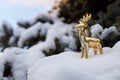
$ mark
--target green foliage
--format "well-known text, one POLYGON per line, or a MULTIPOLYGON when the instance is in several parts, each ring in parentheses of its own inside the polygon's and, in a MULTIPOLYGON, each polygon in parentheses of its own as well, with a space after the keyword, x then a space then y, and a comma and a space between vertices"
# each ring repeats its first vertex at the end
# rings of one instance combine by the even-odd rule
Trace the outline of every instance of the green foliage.
POLYGON ((107 12, 105 13, 101 13, 103 12, 99 13, 99 16, 100 20, 99 18, 98 22, 105 27, 108 27, 114 25, 118 27, 120 26, 120 0, 117 0, 115 3, 111 4, 107 7, 107 12))
POLYGON ((88 13, 92 13, 93 15, 93 19, 98 19, 98 15, 97 15, 100 11, 105 12, 107 11, 107 8, 106 7, 110 4, 114 2, 116 0, 61 0, 60 3, 59 1, 57 6, 55 5, 53 9, 54 10, 55 9, 59 9, 59 15, 57 16, 62 17, 66 18, 65 19, 65 22, 69 23, 74 22, 75 22, 81 17, 82 17, 83 14, 88 13))
POLYGON ((86 13, 91 13, 93 14, 92 19, 90 22, 90 25, 92 25, 96 23, 97 23, 101 24, 104 28, 107 27, 111 27, 109 26, 115 25, 117 27, 118 31, 120 31, 120 27, 119 29, 120 23, 120 0, 93 0, 95 1, 87 0, 60 0, 62 1, 56 3, 58 4, 56 7, 56 4, 53 8, 53 10, 54 10, 58 9, 59 17, 64 17, 64 19, 65 17, 64 22, 69 23, 73 22, 77 22, 80 17, 86 13))

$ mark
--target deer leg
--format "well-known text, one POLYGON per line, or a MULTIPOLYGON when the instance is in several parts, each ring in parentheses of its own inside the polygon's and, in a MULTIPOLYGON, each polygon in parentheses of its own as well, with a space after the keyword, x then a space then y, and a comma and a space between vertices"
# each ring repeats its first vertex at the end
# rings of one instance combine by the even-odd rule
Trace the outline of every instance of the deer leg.
POLYGON ((81 53, 82 51, 81 56, 82 59, 84 56, 84 49, 85 48, 81 47, 81 53))
POLYGON ((101 44, 99 43, 98 47, 99 45, 99 50, 100 54, 103 54, 103 50, 101 44))
POLYGON ((89 47, 88 49, 88 43, 86 43, 85 50, 85 58, 88 58, 88 51, 89 47))
POLYGON ((83 52, 84 50, 83 56, 86 57, 86 48, 84 46, 83 50, 84 48, 83 52))
POLYGON ((103 50, 101 46, 100 50, 100 54, 103 54, 103 50))
POLYGON ((97 49, 94 48, 94 55, 98 54, 97 53, 97 49))

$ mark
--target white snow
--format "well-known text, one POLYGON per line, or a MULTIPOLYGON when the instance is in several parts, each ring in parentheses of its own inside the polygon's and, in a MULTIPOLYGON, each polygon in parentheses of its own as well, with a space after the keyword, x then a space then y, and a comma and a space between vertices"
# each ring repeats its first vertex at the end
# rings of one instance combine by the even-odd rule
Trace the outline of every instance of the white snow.
POLYGON ((50 50, 48 49, 56 49, 55 41, 53 40, 58 39, 60 43, 60 44, 65 45, 66 45, 66 47, 72 50, 74 50, 78 47, 76 47, 76 42, 72 32, 73 31, 72 26, 72 25, 65 24, 61 22, 58 22, 53 25, 48 26, 49 28, 50 29, 47 28, 45 29, 47 32, 44 31, 44 29, 41 29, 46 33, 47 33, 46 36, 46 40, 43 42, 41 42, 30 48, 29 50, 34 50, 45 51, 43 50, 48 51, 50 50))
POLYGON ((100 24, 96 24, 92 26, 91 27, 91 35, 92 33, 91 37, 98 37, 99 38, 101 34, 99 33, 102 33, 103 29, 101 25, 100 24))
POLYGON ((30 50, 32 49, 27 50, 26 54, 24 55, 25 57, 25 61, 24 62, 26 65, 26 70, 27 70, 36 62, 40 59, 45 57, 45 55, 41 52, 43 51, 41 51, 36 48, 37 49, 34 49, 30 50))
POLYGON ((46 29, 42 29, 41 26, 39 26, 44 32, 46 35, 46 40, 42 42, 41 41, 35 45, 28 49, 27 53, 28 53, 26 56, 27 60, 26 61, 28 68, 32 66, 30 65, 32 65, 38 60, 41 58, 45 57, 43 53, 43 51, 45 51, 49 52, 50 48, 51 49, 55 50, 56 48, 55 41, 53 41, 57 38, 59 40, 60 44, 66 46, 65 50, 66 52, 66 48, 68 50, 74 50, 78 47, 76 47, 76 42, 74 37, 73 36, 73 32, 72 34, 73 28, 72 30, 72 25, 68 25, 61 22, 57 23, 53 24, 55 25, 51 25, 49 24, 51 26, 46 27, 46 25, 49 25, 47 24, 49 23, 45 24, 42 25, 43 28, 45 27, 46 29))
POLYGON ((92 35, 90 36, 95 37, 102 39, 106 38, 108 34, 113 33, 117 33, 117 30, 115 26, 112 26, 108 28, 103 29, 101 25, 100 24, 96 24, 92 26, 91 27, 91 33, 92 35))
POLYGON ((26 65, 23 63, 25 59, 24 57, 26 56, 22 55, 25 53, 25 50, 18 48, 11 48, 13 49, 7 48, 9 49, 5 49, 4 51, 0 56, 0 79, 4 79, 3 78, 6 80, 8 79, 9 80, 9 77, 5 77, 7 78, 3 77, 4 65, 5 64, 7 63, 11 64, 12 70, 12 75, 13 75, 15 80, 22 80, 20 79, 25 80, 26 80, 26 70, 25 69, 26 65))
POLYGON ((19 37, 21 33, 25 31, 25 29, 21 27, 18 27, 13 29, 14 31, 13 30, 13 34, 15 37, 19 37))
POLYGON ((21 47, 23 46, 24 42, 31 38, 32 38, 43 35, 44 36, 46 36, 46 40, 45 41, 41 43, 41 42, 30 48, 30 50, 33 49, 43 51, 43 50, 48 51, 50 49, 56 49, 55 42, 55 41, 53 40, 58 39, 61 45, 66 45, 66 48, 68 48, 72 50, 76 50, 77 46, 76 48, 76 41, 73 34, 73 27, 72 29, 73 24, 66 24, 60 21, 57 22, 53 24, 47 23, 40 23, 40 22, 33 26, 23 31, 20 36, 18 43, 18 46, 21 47))
POLYGON ((6 80, 27 80, 27 70, 29 67, 30 66, 34 65, 32 64, 34 63, 39 59, 45 57, 44 54, 37 51, 31 51, 31 52, 28 50, 26 50, 15 47, 16 48, 9 48, 5 49, 3 53, 0 53, 0 80, 3 80, 1 79, 6 80), (5 65, 3 64, 5 64, 8 63, 10 64, 12 69, 11 68, 11 72, 12 76, 4 77, 3 74, 5 65))
POLYGON ((105 28, 103 32, 102 31, 101 39, 105 38, 108 34, 115 32, 116 34, 117 30, 115 26, 111 26, 110 28, 105 28))
POLYGON ((41 25, 41 23, 37 23, 37 24, 30 28, 29 28, 23 32, 21 33, 20 38, 18 42, 18 46, 21 47, 22 47, 24 42, 28 39, 32 37, 32 38, 37 37, 39 33, 39 29, 41 25))
POLYGON ((120 80, 120 62, 120 52, 119 54, 120 41, 112 48, 105 47, 104 49, 104 53, 103 55, 99 55, 93 56, 92 51, 91 49, 90 52, 91 53, 89 59, 84 59, 80 58, 80 53, 76 52, 68 51, 70 52, 64 52, 60 54, 44 58, 41 59, 34 64, 28 71, 28 77, 27 75, 28 80, 120 80))

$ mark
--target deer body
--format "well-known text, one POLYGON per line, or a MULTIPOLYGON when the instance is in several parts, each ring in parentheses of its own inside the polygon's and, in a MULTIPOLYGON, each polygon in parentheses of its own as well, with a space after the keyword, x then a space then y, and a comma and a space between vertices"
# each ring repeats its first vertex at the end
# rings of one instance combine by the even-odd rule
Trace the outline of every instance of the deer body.
POLYGON ((83 33, 85 32, 79 31, 79 37, 81 44, 82 49, 81 47, 82 51, 82 56, 80 57, 84 58, 82 57, 88 58, 88 54, 89 48, 93 48, 94 52, 94 55, 96 55, 98 51, 100 54, 103 54, 103 52, 101 44, 100 45, 100 40, 96 38, 92 38, 85 35, 87 34, 83 33))
MULTIPOLYGON (((83 16, 83 19, 80 20, 80 24, 76 25, 77 26, 73 27, 79 31, 79 38, 81 45, 82 54, 81 57, 84 58, 82 57, 88 58, 88 54, 89 48, 93 48, 94 52, 94 55, 96 55, 98 51, 100 54, 103 54, 103 50, 101 44, 100 45, 100 40, 96 38, 92 38, 87 36, 85 32, 85 28, 87 27, 87 23, 83 21, 85 20, 84 19, 87 17, 83 16)), ((88 15, 86 16, 90 18, 90 16, 88 15)))

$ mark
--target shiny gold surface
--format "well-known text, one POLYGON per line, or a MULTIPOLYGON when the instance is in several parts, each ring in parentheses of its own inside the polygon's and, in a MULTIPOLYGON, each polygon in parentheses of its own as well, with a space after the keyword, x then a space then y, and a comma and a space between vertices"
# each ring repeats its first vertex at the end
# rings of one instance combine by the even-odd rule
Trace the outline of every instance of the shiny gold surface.
POLYGON ((74 28, 79 31, 79 38, 81 45, 82 54, 81 57, 84 58, 82 57, 88 58, 88 54, 89 48, 93 48, 94 52, 94 55, 96 55, 98 51, 100 54, 103 54, 103 50, 99 39, 95 38, 89 37, 86 35, 85 31, 88 26, 88 22, 91 18, 91 14, 87 14, 83 16, 84 17, 79 20, 79 24, 75 25, 74 28))

